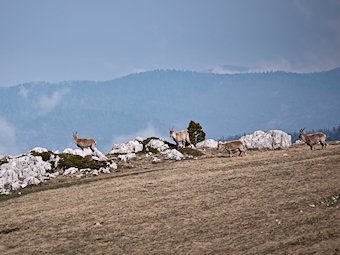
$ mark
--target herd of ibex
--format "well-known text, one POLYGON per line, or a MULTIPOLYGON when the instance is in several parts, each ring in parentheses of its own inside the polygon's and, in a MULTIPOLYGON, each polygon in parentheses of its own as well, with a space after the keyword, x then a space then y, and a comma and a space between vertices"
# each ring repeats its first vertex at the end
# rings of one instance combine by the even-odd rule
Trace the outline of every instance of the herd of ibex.
MULTIPOLYGON (((323 132, 319 132, 312 134, 304 134, 304 127, 300 132, 299 138, 301 138, 306 144, 310 146, 312 151, 315 144, 321 143, 322 149, 327 146, 326 141, 326 136, 323 132)), ((246 151, 243 142, 239 140, 224 142, 223 144, 219 139, 217 150, 224 148, 228 152, 230 157, 232 157, 232 151, 239 151, 239 156, 245 155, 246 151)), ((182 141, 183 148, 186 142, 191 144, 188 132, 184 130, 176 132, 172 129, 169 129, 170 133, 170 137, 173 138, 177 145, 177 149, 182 141)), ((77 146, 83 150, 85 148, 90 148, 94 153, 95 149, 96 141, 91 138, 78 138, 77 132, 73 134, 74 140, 77 146)))

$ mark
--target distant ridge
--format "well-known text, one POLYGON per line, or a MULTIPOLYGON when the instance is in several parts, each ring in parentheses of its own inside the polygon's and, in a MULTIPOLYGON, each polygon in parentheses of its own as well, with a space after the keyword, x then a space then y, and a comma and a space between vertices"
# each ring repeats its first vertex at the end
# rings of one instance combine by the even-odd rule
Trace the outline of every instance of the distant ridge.
POLYGON ((114 143, 126 141, 138 135, 143 136, 154 135, 168 138, 168 128, 186 129, 191 119, 200 122, 208 138, 219 138, 223 136, 248 133, 258 130, 280 129, 286 132, 293 132, 303 127, 310 129, 329 128, 339 125, 340 99, 340 67, 327 71, 303 74, 282 72, 278 71, 261 73, 223 74, 202 73, 190 71, 166 70, 156 70, 133 74, 106 81, 67 81, 58 83, 36 82, 21 84, 11 87, 0 88, 0 136, 0 154, 27 152, 31 148, 39 146, 55 150, 73 146, 72 132, 78 131, 81 136, 95 138, 99 149, 104 152, 109 151, 114 143))
POLYGON ((178 73, 189 73, 201 75, 231 76, 238 75, 267 74, 278 73, 302 75, 328 73, 340 73, 340 67, 331 69, 323 71, 305 72, 306 73, 298 72, 290 72, 279 70, 271 71, 251 72, 230 73, 232 74, 226 73, 227 74, 212 73, 210 70, 204 71, 179 70, 175 69, 158 69, 141 72, 136 73, 132 73, 115 78, 106 80, 70 80, 58 82, 39 81, 29 82, 20 83, 16 85, 1 87, 0 88, 5 88, 26 85, 50 84, 51 85, 55 84, 62 85, 72 85, 76 83, 82 83, 80 84, 89 83, 95 83, 93 84, 101 83, 105 83, 123 79, 130 77, 141 76, 147 74, 160 73, 158 74, 171 72, 178 73))

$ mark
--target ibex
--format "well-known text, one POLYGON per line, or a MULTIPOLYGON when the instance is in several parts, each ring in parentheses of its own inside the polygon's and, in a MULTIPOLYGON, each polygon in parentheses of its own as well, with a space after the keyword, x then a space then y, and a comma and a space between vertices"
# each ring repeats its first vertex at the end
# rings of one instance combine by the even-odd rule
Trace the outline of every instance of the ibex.
POLYGON ((78 138, 77 132, 75 133, 73 133, 74 140, 77 146, 81 148, 83 150, 84 148, 88 148, 89 147, 94 153, 95 149, 96 141, 94 139, 90 138, 78 138))
POLYGON ((184 146, 185 148, 185 141, 189 143, 191 146, 191 144, 188 132, 184 130, 176 132, 175 133, 173 129, 170 129, 170 137, 172 137, 176 143, 178 148, 181 141, 182 141, 183 148, 184 146))
POLYGON ((239 155, 240 156, 241 156, 243 152, 244 156, 246 152, 245 151, 243 142, 239 140, 231 141, 223 143, 219 142, 221 141, 219 139, 217 150, 218 150, 222 147, 223 147, 229 152, 229 156, 232 157, 232 151, 234 150, 238 150, 240 152, 239 155))
POLYGON ((299 138, 301 138, 306 144, 310 146, 311 150, 313 150, 313 146, 316 144, 320 143, 322 146, 322 150, 325 146, 325 149, 327 145, 325 141, 326 140, 326 136, 324 133, 320 132, 319 132, 312 134, 305 134, 304 131, 305 128, 301 129, 300 132, 299 138))

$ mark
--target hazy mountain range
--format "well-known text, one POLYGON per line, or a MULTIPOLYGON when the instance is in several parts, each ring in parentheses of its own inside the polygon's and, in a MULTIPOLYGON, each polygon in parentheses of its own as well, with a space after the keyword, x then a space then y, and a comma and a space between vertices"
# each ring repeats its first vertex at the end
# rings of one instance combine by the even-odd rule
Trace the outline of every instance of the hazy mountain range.
POLYGON ((0 87, 0 154, 8 154, 23 153, 38 146, 53 150, 62 150, 67 147, 75 148, 71 132, 78 131, 79 137, 93 137, 97 142, 97 147, 104 152, 108 152, 115 143, 125 142, 137 136, 161 136, 168 138, 169 127, 177 130, 186 129, 191 119, 200 122, 209 139, 218 137, 252 132, 258 130, 280 129, 287 132, 294 132, 304 127, 308 129, 329 128, 340 124, 340 68, 325 72, 302 74, 279 72, 231 74, 217 74, 167 70, 146 72, 108 81, 75 81, 53 84, 42 82, 27 83, 11 87, 0 87))

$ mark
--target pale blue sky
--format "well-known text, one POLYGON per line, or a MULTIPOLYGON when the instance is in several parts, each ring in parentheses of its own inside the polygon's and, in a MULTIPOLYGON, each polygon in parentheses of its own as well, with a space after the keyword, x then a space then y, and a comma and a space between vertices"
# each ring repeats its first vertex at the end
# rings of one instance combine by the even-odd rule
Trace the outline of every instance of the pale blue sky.
POLYGON ((44 81, 55 82, 71 80, 109 80, 131 73, 159 69, 168 69, 202 71, 212 71, 218 73, 225 73, 237 71, 255 71, 278 70, 297 72, 306 72, 328 70, 340 66, 340 0, 257 0, 242 1, 238 0, 169 0, 123 1, 85 0, 0 0, 0 86, 9 86, 32 81, 44 81))

